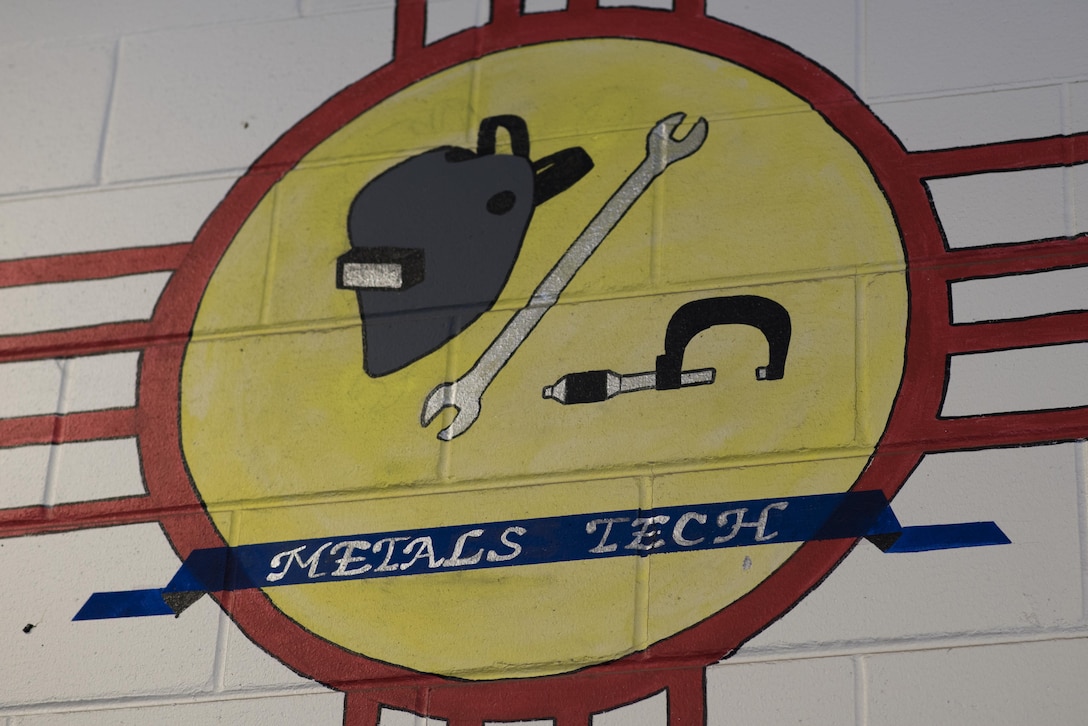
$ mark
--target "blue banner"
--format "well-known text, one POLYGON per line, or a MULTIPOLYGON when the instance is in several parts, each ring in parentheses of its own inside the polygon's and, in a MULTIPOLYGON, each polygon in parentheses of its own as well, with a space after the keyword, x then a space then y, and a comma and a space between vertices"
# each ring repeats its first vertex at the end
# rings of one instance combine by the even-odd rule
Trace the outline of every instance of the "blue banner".
POLYGON ((73 619, 83 620, 172 614, 177 615, 206 593, 336 581, 392 577, 605 558, 658 555, 688 551, 770 544, 865 537, 887 553, 908 552, 1010 543, 996 523, 988 522, 901 527, 882 492, 867 491, 605 512, 382 532, 194 550, 164 589, 94 593, 73 619))

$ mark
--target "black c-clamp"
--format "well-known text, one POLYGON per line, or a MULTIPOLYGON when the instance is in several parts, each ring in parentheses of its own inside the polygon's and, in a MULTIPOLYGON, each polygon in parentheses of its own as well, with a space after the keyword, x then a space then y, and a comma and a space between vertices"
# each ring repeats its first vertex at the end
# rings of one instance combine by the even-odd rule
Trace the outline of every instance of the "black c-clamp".
POLYGON ((565 405, 601 402, 623 393, 645 390, 672 390, 687 386, 712 384, 715 379, 715 368, 705 368, 683 371, 683 360, 686 348, 693 338, 705 330, 714 326, 740 324, 757 328, 766 338, 769 348, 769 363, 756 369, 756 380, 775 380, 783 378, 792 331, 790 315, 784 307, 773 300, 759 296, 741 295, 695 300, 680 306, 670 318, 665 335, 665 353, 656 358, 656 371, 622 375, 610 370, 594 370, 565 374, 555 384, 543 387, 542 396, 565 405))
POLYGON ((776 301, 760 296, 740 295, 700 299, 684 304, 673 314, 667 326, 664 345, 665 353, 656 358, 656 390, 680 389, 685 349, 694 337, 708 328, 720 325, 742 324, 758 328, 769 344, 769 363, 756 369, 756 379, 761 380, 775 380, 783 378, 792 329, 789 312, 776 301))

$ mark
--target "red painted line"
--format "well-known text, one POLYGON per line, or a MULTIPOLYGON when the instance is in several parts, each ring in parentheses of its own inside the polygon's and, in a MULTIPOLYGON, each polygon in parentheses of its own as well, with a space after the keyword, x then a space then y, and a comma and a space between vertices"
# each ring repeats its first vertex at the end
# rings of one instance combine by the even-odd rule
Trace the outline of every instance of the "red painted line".
POLYGON ((517 22, 521 14, 521 4, 520 0, 491 0, 491 23, 501 28, 511 23, 517 22))
POLYGON ((128 321, 55 331, 0 337, 0 362, 68 357, 109 352, 142 350, 150 345, 183 341, 188 340, 188 335, 182 328, 172 331, 156 330, 152 321, 128 321))
POLYGON ((940 419, 924 423, 919 422, 903 441, 887 441, 886 446, 889 453, 900 449, 913 450, 920 447, 929 452, 953 451, 967 449, 984 449, 1083 439, 1088 435, 1088 407, 1066 409, 995 414, 948 419, 940 419))
POLYGON ((76 530, 96 527, 157 521, 163 515, 160 509, 152 506, 149 498, 145 494, 131 497, 56 505, 52 507, 36 506, 0 510, 0 538, 5 538, 76 530))
POLYGON ((4 419, 0 419, 0 448, 9 448, 29 445, 113 439, 136 436, 136 408, 120 408, 107 410, 72 413, 63 415, 51 414, 4 419))
POLYGON ((396 4, 395 17, 394 60, 401 61, 422 49, 425 41, 426 21, 426 0, 399 0, 396 4))
POLYGON ((1088 233, 1074 237, 1051 239, 1013 244, 951 250, 932 267, 920 268, 923 274, 934 272, 948 281, 1042 271, 1062 268, 1088 265, 1088 233))
POLYGON ((179 508, 175 506, 165 507, 146 494, 133 496, 64 504, 47 507, 41 505, 0 510, 0 539, 94 528, 161 521, 164 517, 188 514, 202 514, 199 507, 179 508))
POLYGON ((163 271, 173 271, 183 262, 192 243, 178 243, 164 246, 134 248, 12 260, 0 262, 0 288, 37 284, 102 279, 135 274, 163 271))
POLYGON ((922 179, 967 175, 977 173, 1066 165, 1088 162, 1088 132, 1069 136, 1061 136, 931 151, 912 152, 908 154, 906 163, 922 179))
POLYGON ((948 337, 948 352, 952 354, 982 352, 1047 345, 1088 341, 1088 311, 1012 320, 954 325, 948 337))

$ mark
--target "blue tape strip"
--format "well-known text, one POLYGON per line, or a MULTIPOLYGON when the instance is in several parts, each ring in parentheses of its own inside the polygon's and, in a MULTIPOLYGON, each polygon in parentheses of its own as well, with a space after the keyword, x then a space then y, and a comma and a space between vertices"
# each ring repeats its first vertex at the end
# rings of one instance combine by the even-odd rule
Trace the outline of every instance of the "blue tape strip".
POLYGON ((1009 543, 1008 539, 993 522, 902 528, 881 491, 865 491, 596 513, 311 539, 196 550, 188 556, 165 589, 94 594, 75 619, 89 619, 167 614, 179 612, 205 593, 309 583, 378 578, 617 557, 641 556, 776 543, 868 537, 885 552, 911 552, 1009 543))
POLYGON ((1010 540, 994 522, 976 522, 957 524, 914 526, 903 528, 902 533, 892 546, 884 551, 890 553, 902 553, 1009 544, 1010 540))
POLYGON ((159 589, 112 592, 97 592, 92 595, 72 620, 93 620, 160 615, 175 615, 174 611, 163 600, 163 590, 159 589))

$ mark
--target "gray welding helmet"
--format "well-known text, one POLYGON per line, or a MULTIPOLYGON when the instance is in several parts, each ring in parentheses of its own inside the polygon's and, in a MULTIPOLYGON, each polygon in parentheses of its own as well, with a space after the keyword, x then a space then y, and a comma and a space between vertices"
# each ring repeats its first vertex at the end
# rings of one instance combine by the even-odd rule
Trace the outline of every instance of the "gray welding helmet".
POLYGON ((485 118, 480 125, 476 150, 446 146, 421 153, 385 171, 363 187, 351 205, 347 221, 351 249, 337 260, 337 287, 356 291, 363 330, 363 370, 376 378, 397 371, 444 345, 494 304, 512 271, 535 207, 570 187, 592 169, 593 161, 581 147, 568 148, 533 162, 530 158, 529 136, 525 120, 513 114, 485 118), (496 134, 504 128, 511 140, 512 154, 496 154, 496 134))

